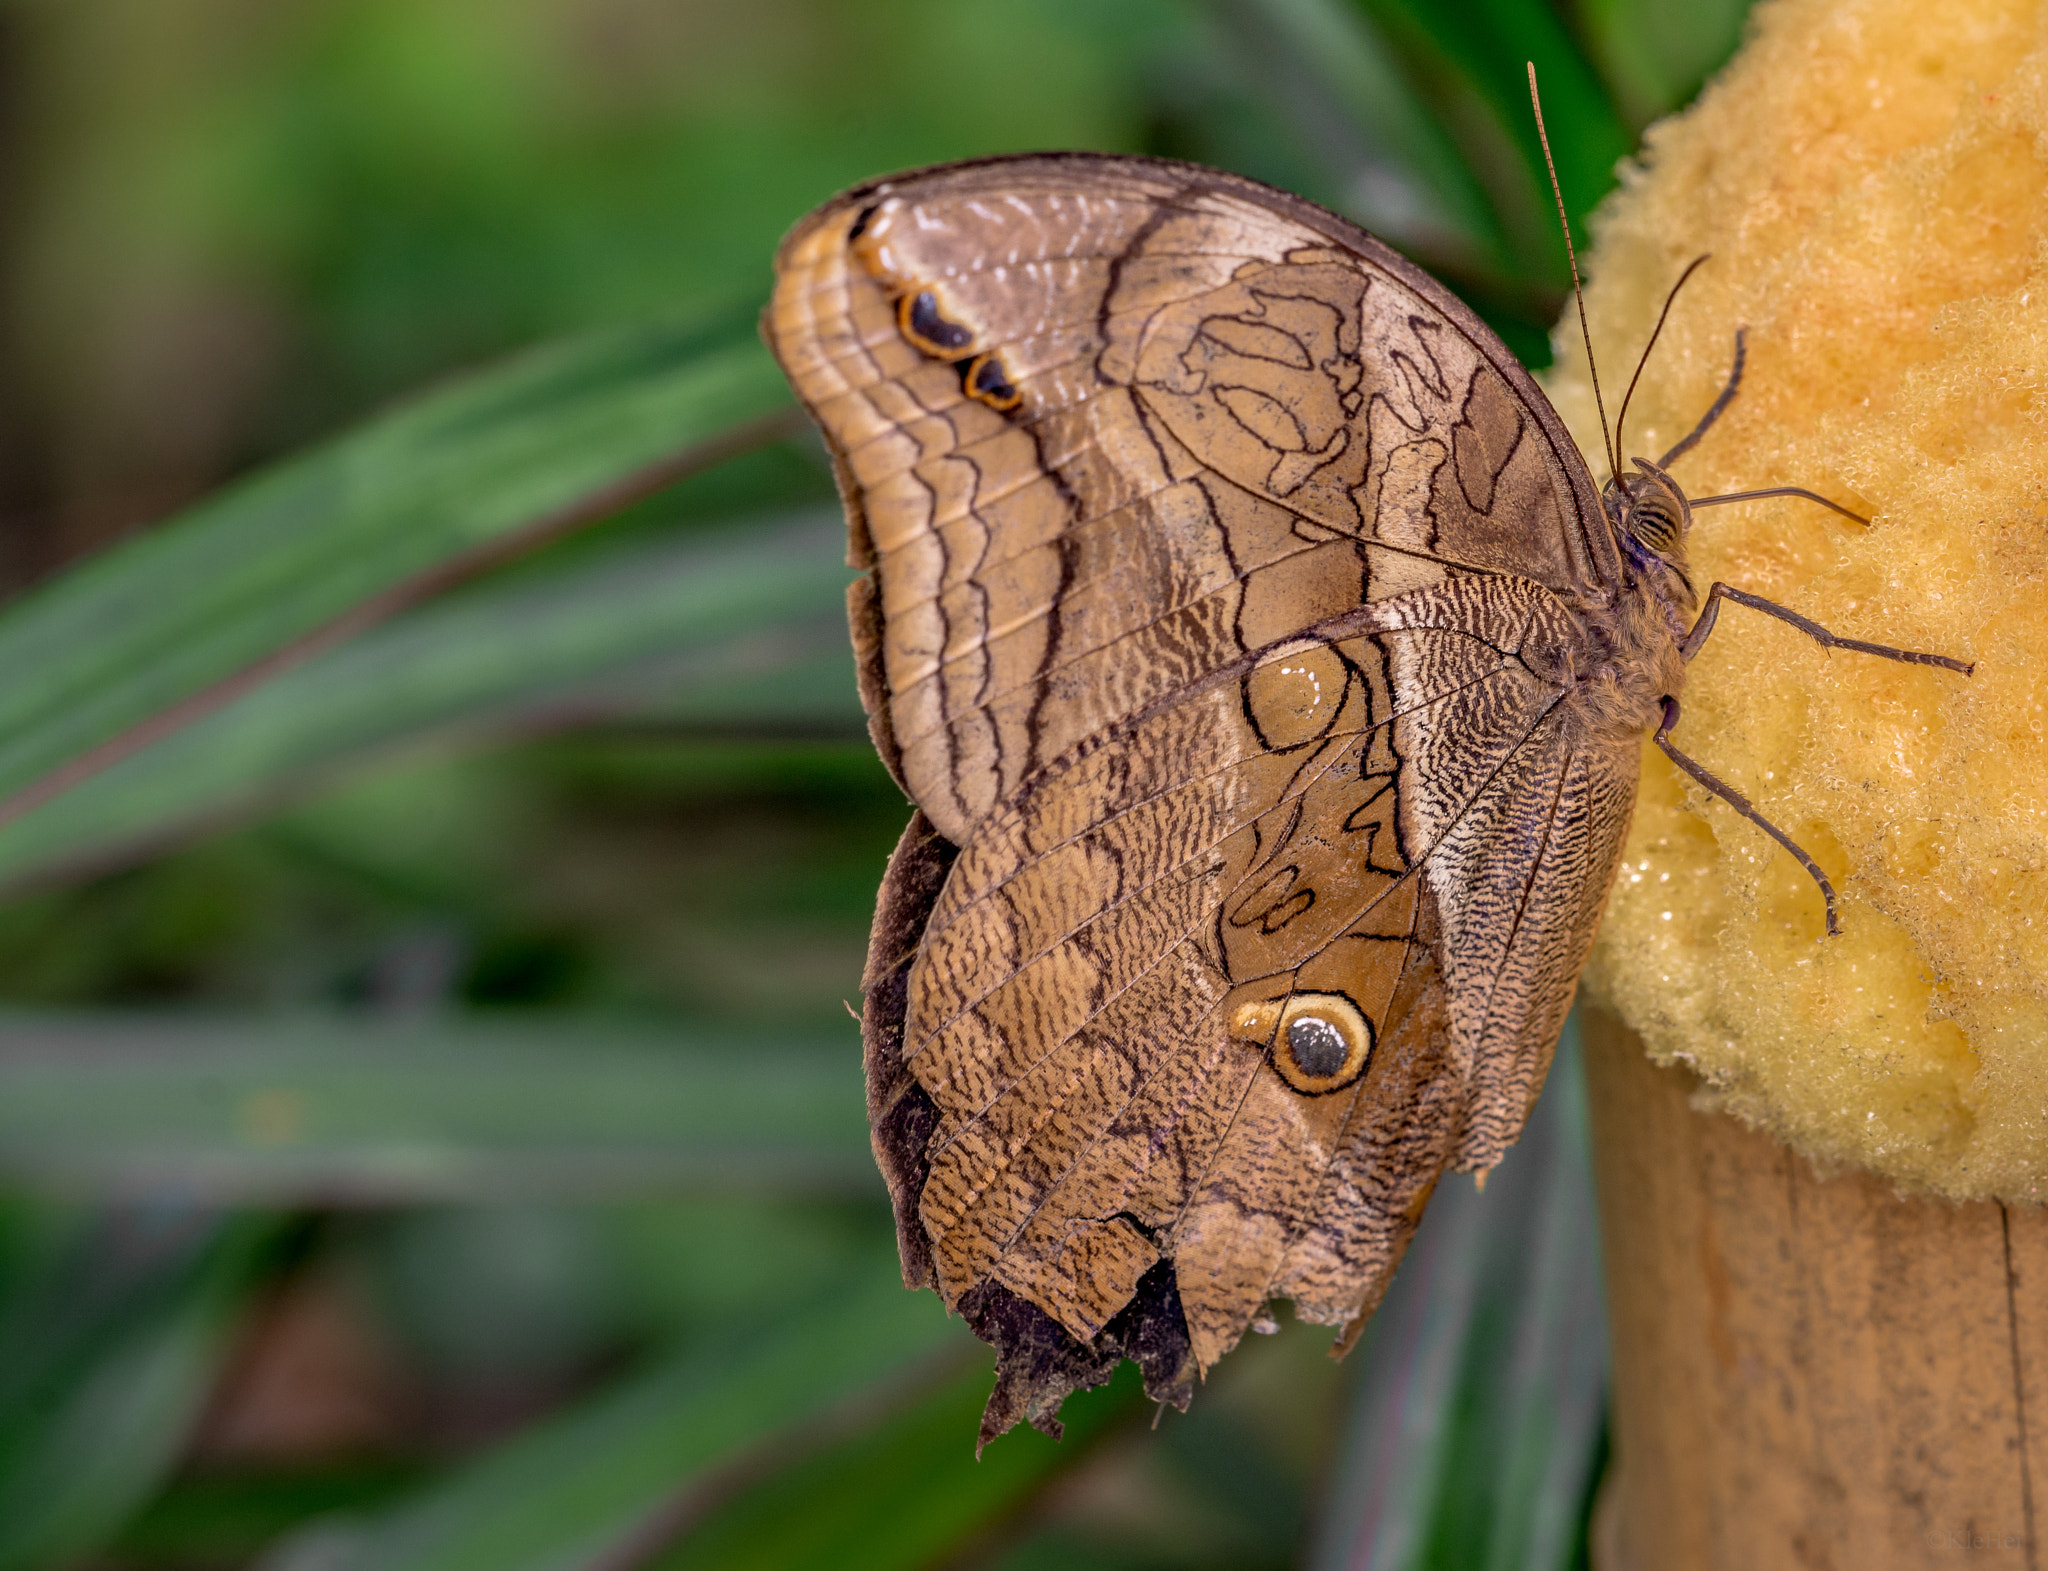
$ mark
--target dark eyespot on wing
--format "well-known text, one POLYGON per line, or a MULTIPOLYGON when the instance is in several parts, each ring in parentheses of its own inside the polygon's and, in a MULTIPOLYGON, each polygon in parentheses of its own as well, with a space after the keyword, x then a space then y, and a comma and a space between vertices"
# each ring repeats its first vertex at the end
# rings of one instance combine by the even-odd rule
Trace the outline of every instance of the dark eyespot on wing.
POLYGON ((986 352, 970 361, 963 372, 963 389, 968 395, 1000 411, 1013 410, 1022 404, 1022 396, 1009 380, 997 356, 986 352))
POLYGON ((1333 1076, 1344 1066, 1349 1049, 1341 1033, 1325 1020, 1303 1015, 1288 1026, 1288 1046, 1296 1063, 1305 1074, 1320 1078, 1333 1076))
POLYGON ((1371 1018, 1347 994, 1301 991, 1282 998, 1251 1001, 1237 1008, 1229 1021, 1233 1036, 1254 1046, 1272 1045, 1272 1066, 1287 1085, 1304 1096, 1322 1097, 1357 1082, 1371 1062, 1378 1032, 1371 1018))
POLYGON ((920 289, 904 296, 899 304, 899 325, 905 337, 922 352, 940 358, 954 358, 971 348, 974 336, 971 328, 945 318, 936 295, 931 289, 920 289))

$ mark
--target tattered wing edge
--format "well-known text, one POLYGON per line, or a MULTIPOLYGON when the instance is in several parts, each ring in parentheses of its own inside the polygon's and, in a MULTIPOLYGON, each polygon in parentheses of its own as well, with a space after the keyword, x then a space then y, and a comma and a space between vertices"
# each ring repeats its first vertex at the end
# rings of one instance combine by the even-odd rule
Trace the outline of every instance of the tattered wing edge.
POLYGON ((1106 1383, 1126 1358, 1140 1366, 1147 1397, 1185 1412, 1191 1399, 1196 1377, 1195 1361, 1171 1260, 1163 1259, 1144 1273, 1130 1302, 1090 1342, 1080 1342, 1036 1305, 990 1281, 964 1293, 958 1307, 976 1334, 998 1351, 997 1379, 981 1420, 977 1450, 1024 1420, 1056 1441, 1064 1434, 1057 1413, 1067 1395, 1106 1383))
MULTIPOLYGON (((879 892, 863 985, 862 1033, 872 1148, 891 1197, 905 1286, 914 1289, 938 1284, 919 1206, 929 1171, 928 1143, 940 1120, 936 1104, 903 1063, 902 1046, 912 965, 934 906, 959 851, 917 810, 893 852, 879 892)), ((1056 1414, 1066 1395, 1105 1383, 1125 1358, 1140 1365, 1148 1397, 1186 1411, 1196 1379, 1195 1360, 1171 1260, 1162 1260, 1145 1273, 1133 1297, 1095 1338, 1083 1344, 1035 1305, 993 1282, 979 1283, 953 1306, 998 1354, 996 1382, 983 1416, 978 1446, 1025 1421, 1057 1440, 1063 1431, 1056 1414)))

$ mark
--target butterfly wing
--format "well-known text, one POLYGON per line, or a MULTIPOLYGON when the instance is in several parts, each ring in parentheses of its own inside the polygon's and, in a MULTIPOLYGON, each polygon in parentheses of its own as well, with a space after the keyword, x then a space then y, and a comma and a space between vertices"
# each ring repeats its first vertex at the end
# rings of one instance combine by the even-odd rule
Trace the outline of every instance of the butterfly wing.
POLYGON ((1068 155, 991 161, 882 182, 821 208, 784 242, 765 333, 838 455, 862 581, 854 616, 880 748, 940 831, 958 844, 1034 770, 1082 739, 1238 656, 1361 603, 1436 581, 1455 566, 1523 574, 1566 596, 1600 594, 1617 573, 1589 476, 1547 403, 1498 340, 1438 285, 1361 231, 1296 199, 1220 173, 1149 161, 1068 155))
POLYGON ((1500 343, 1438 286, 1349 224, 1248 181, 1151 161, 1059 156, 963 165, 881 183, 822 208, 785 242, 766 332, 834 449, 854 531, 854 628, 877 742, 922 810, 885 886, 869 968, 869 1073, 878 1152, 896 1195, 908 1278, 934 1282, 1005 1347, 1014 1418, 1130 1351, 1164 1391, 1224 1352, 1271 1296, 1323 1321, 1353 1321, 1373 1302, 1442 1169, 1492 1165, 1525 1118, 1593 928, 1632 800, 1635 751, 1575 724, 1571 677, 1586 661, 1580 609, 1603 602, 1617 571, 1589 478, 1554 415, 1500 343), (1035 1386, 1015 1370, 1066 1360, 1035 1386))

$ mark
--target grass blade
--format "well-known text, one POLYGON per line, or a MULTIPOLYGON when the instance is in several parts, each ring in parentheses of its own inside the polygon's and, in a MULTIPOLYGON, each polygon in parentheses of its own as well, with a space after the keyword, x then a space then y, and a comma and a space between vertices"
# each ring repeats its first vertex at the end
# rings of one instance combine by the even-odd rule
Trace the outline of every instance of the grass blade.
POLYGON ((1580 0, 1574 8, 1594 59, 1616 100, 1637 130, 1688 102, 1710 74, 1728 59, 1739 41, 1750 0, 1700 0, 1679 7, 1662 0, 1580 0))
MULTIPOLYGON (((692 1509, 697 1493, 737 1462, 826 1440, 851 1420, 859 1404, 938 1358, 969 1357, 975 1345, 964 1326, 950 1322, 935 1297, 904 1291, 892 1261, 879 1261, 858 1282, 773 1324, 689 1351, 518 1437, 398 1511, 377 1520, 312 1528, 265 1561, 266 1571, 558 1571, 634 1563, 692 1509)), ((971 1428, 958 1436, 961 1451, 972 1453, 971 1428)))
POLYGON ((753 1485, 716 1509, 639 1571, 804 1571, 827 1565, 837 1571, 909 1571, 944 1562, 1000 1526, 1051 1477, 1083 1459, 1089 1440, 1148 1410, 1135 1366, 1126 1364, 1106 1389, 1077 1394, 1061 1409, 1067 1435, 1057 1443, 1024 1426, 1001 1438, 977 1459, 970 1441, 992 1383, 982 1359, 903 1411, 753 1485))
POLYGON ((580 1024, 452 1021, 397 1028, 322 1018, 180 1022, 115 1015, 0 1016, 0 1177, 20 1186, 104 1196, 180 1193, 226 1202, 312 1203, 627 1196, 734 1187, 783 1193, 864 1194, 877 1190, 859 1089, 858 1050, 847 1043, 695 1037, 580 1024))
POLYGON ((493 731, 631 716, 762 732, 790 725, 859 735, 863 724, 844 632, 844 526, 835 511, 629 546, 543 574, 521 574, 418 608, 278 678, 96 775, 0 829, 0 884, 132 855, 181 830, 259 805, 294 784, 314 782, 351 761, 456 728, 493 731))
POLYGON ((1497 224, 1480 185, 1363 9, 1348 0, 1209 0, 1238 57, 1253 70, 1267 100, 1294 125, 1339 182, 1341 207, 1378 236, 1432 266, 1454 265, 1466 271, 1500 272, 1509 266, 1497 224))
POLYGON ((1525 68, 1532 61, 1539 74, 1559 180, 1575 234, 1580 234, 1598 200, 1614 185, 1616 163, 1631 152, 1635 139, 1607 99, 1605 86, 1554 9, 1544 0, 1480 0, 1455 10, 1417 0, 1355 0, 1408 64, 1408 71, 1490 198, 1514 270, 1524 281, 1564 289, 1570 284, 1530 105, 1525 68))
POLYGON ((643 328, 554 347, 404 406, 313 452, 277 465, 38 589, 0 615, 0 667, 12 675, 0 699, 0 820, 13 818, 267 677, 504 555, 606 512, 768 431, 790 402, 779 374, 745 322, 704 328, 643 328))
POLYGON ((31 1571, 66 1563, 108 1541, 167 1474, 211 1384, 242 1296, 264 1267, 279 1224, 264 1218, 220 1219, 206 1213, 166 1213, 160 1208, 104 1215, 46 1257, 41 1267, 10 1283, 0 1307, 0 1571, 31 1571))
POLYGON ((1606 1336, 1575 1023, 1527 1130, 1480 1194, 1467 1178, 1441 1185, 1363 1349, 1358 1399, 1312 1564, 1319 1571, 1423 1571, 1452 1565, 1479 1571, 1565 1571, 1575 1563, 1603 1427, 1606 1336))

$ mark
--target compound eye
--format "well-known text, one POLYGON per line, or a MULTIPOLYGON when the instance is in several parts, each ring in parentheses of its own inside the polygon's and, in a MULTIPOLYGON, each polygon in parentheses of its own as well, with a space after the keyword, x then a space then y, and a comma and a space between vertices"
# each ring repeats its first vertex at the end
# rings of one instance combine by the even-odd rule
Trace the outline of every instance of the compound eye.
POLYGON ((1639 544, 1659 554, 1668 555, 1675 551, 1683 537, 1683 522, 1673 501, 1660 489, 1648 490, 1630 509, 1627 516, 1627 529, 1639 544))
POLYGON ((1690 522, 1690 508, 1685 495, 1674 480, 1644 458, 1634 459, 1638 474, 1630 479, 1625 489, 1629 495, 1624 522, 1628 535, 1639 545, 1669 558, 1681 554, 1690 522))

